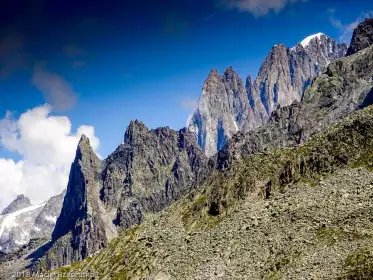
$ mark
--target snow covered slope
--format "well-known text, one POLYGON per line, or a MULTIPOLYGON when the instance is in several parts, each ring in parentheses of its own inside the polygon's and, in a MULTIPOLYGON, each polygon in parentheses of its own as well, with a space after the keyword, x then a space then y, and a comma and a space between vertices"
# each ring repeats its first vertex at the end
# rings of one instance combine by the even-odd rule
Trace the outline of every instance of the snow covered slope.
POLYGON ((50 238, 52 232, 55 226, 56 220, 61 211, 64 193, 60 194, 60 195, 53 197, 45 203, 29 206, 10 213, 5 215, 0 215, 0 252, 7 253, 11 253, 16 251, 24 245, 28 244, 31 239, 38 238, 50 238))

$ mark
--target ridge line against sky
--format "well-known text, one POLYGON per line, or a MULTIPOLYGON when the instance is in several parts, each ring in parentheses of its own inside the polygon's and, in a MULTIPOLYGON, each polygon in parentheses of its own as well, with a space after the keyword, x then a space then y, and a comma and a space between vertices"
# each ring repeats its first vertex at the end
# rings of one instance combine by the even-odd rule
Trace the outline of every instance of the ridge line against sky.
POLYGON ((255 77, 260 66, 271 47, 277 43, 283 43, 290 47, 311 34, 321 32, 348 43, 354 27, 365 17, 371 15, 369 1, 346 1, 342 3, 334 1, 271 0, 267 1, 250 0, 173 1, 167 0, 153 7, 150 0, 126 5, 108 0, 105 5, 84 1, 49 2, 40 0, 30 3, 23 0, 16 5, 14 1, 6 0, 0 4, 0 90, 2 97, 0 113, 5 116, 0 122, 0 188, 4 194, 0 199, 0 208, 5 207, 17 194, 24 193, 36 204, 60 192, 66 185, 69 168, 74 156, 77 142, 82 132, 89 136, 96 152, 106 156, 122 142, 124 132, 131 119, 140 119, 150 128, 166 126, 179 130, 196 106, 203 83, 212 67, 220 72, 232 65, 243 79, 249 74, 255 77), (40 161, 37 155, 45 155, 45 161, 40 161), (315 11, 311 17, 309 10, 315 11))

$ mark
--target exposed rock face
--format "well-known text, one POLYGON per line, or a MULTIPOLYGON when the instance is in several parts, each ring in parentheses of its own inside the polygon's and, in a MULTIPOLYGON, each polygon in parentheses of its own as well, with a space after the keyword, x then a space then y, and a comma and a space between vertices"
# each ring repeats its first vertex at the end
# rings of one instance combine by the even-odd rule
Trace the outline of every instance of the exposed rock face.
POLYGON ((320 33, 308 37, 294 47, 290 49, 281 44, 273 47, 259 71, 256 83, 263 103, 269 115, 276 109, 277 105, 286 106, 290 105, 295 100, 300 101, 304 92, 314 78, 323 73, 330 62, 340 58, 344 57, 347 50, 347 46, 343 44, 339 44, 334 40, 324 34, 320 33))
POLYGON ((217 150, 222 148, 228 139, 239 130, 246 131, 257 127, 262 124, 267 117, 267 115, 257 95, 250 77, 247 80, 246 89, 242 80, 232 68, 228 68, 222 77, 216 70, 212 70, 204 84, 202 94, 199 101, 199 106, 190 123, 189 130, 197 134, 200 146, 204 149, 207 156, 215 154, 217 150))
POLYGON ((105 161, 105 167, 102 174, 103 184, 101 198, 108 209, 116 209, 116 214, 115 224, 125 228, 141 222, 143 212, 153 212, 160 211, 185 194, 198 187, 208 174, 208 164, 207 159, 198 145, 194 135, 184 130, 177 132, 168 128, 160 128, 153 130, 148 130, 142 122, 132 121, 124 136, 124 143, 112 154, 105 161))
POLYGON ((201 188, 180 200, 159 215, 147 216, 141 226, 126 231, 106 248, 90 259, 59 270, 66 272, 98 272, 98 279, 275 279, 371 279, 373 240, 371 214, 371 205, 373 174, 370 170, 373 166, 373 106, 353 114, 300 147, 256 154, 234 164, 226 171, 214 173, 201 188), (214 203, 217 207, 212 216, 208 210, 214 203))
POLYGON ((50 239, 53 230, 56 223, 56 220, 60 213, 63 201, 64 193, 60 194, 60 195, 53 197, 45 203, 33 206, 28 199, 23 196, 18 196, 16 200, 10 205, 12 210, 9 210, 8 214, 0 215, 0 251, 8 254, 17 252, 20 249, 34 239, 50 239))
POLYGON ((78 145, 76 156, 71 168, 66 194, 61 212, 52 235, 53 255, 47 255, 47 262, 49 267, 57 266, 61 264, 69 264, 73 261, 82 260, 98 250, 106 246, 108 239, 106 228, 99 203, 99 193, 100 187, 99 180, 101 168, 101 162, 92 149, 88 138, 83 135, 78 145))
POLYGON ((348 56, 352 55, 361 50, 373 45, 373 20, 372 18, 370 19, 366 19, 363 23, 359 24, 357 28, 354 31, 350 46, 347 52, 347 56, 348 56))
POLYGON ((53 197, 49 199, 36 218, 35 223, 35 231, 32 237, 39 239, 46 238, 50 239, 53 231, 55 227, 57 219, 60 215, 66 191, 65 189, 61 194, 53 197))
POLYGON ((18 195, 16 199, 12 202, 11 202, 9 206, 4 209, 1 214, 1 215, 5 215, 10 214, 17 211, 27 207, 31 206, 31 203, 29 199, 23 195, 18 195))
POLYGON ((309 37, 290 49, 281 44, 274 46, 267 56, 259 71, 257 79, 253 81, 251 77, 247 78, 245 87, 239 76, 229 67, 221 77, 217 71, 212 71, 204 84, 198 107, 190 122, 189 130, 197 134, 200 146, 204 149, 207 156, 211 156, 221 149, 232 136, 239 131, 245 132, 255 129, 267 122, 268 118, 278 105, 287 106, 296 101, 300 101, 306 89, 314 78, 320 75, 326 68, 329 63, 344 56, 348 46, 338 43, 326 35, 320 33, 309 37))
POLYGON ((343 118, 353 111, 372 104, 373 70, 373 46, 366 49, 352 56, 341 59, 330 64, 327 69, 326 73, 317 78, 307 90, 303 98, 301 103, 296 101, 289 106, 279 107, 272 113, 269 122, 256 130, 245 133, 239 133, 235 135, 219 153, 217 156, 217 167, 221 169, 228 167, 232 161, 247 155, 268 150, 297 145, 305 141, 315 134, 319 132, 343 118))
POLYGON ((208 160, 199 146, 195 135, 184 129, 177 132, 166 127, 153 130, 147 129, 144 124, 138 121, 132 121, 126 131, 123 144, 118 147, 107 159, 101 162, 94 153, 89 144, 89 140, 84 135, 79 144, 75 160, 71 168, 69 182, 66 195, 61 213, 52 236, 52 240, 47 247, 43 257, 34 264, 33 270, 68 265, 76 261, 84 259, 106 246, 109 240, 117 234, 117 230, 124 229, 142 222, 144 213, 160 211, 182 196, 197 188, 209 173, 208 160))

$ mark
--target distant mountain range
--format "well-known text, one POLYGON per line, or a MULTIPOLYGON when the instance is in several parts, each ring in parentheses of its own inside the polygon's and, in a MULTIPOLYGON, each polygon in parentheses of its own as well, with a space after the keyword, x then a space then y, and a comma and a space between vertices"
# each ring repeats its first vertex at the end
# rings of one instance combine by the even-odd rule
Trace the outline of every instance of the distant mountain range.
POLYGON ((38 237, 38 228, 50 240, 31 254, 27 251, 19 260, 0 255, 0 278, 8 279, 11 272, 25 269, 36 272, 58 269, 62 272, 97 272, 99 279, 267 279, 322 279, 331 275, 332 279, 361 279, 373 265, 373 236, 370 204, 372 177, 369 171, 373 166, 372 143, 373 112, 373 19, 368 19, 356 28, 349 49, 323 34, 310 36, 291 49, 281 45, 274 46, 263 64, 255 81, 248 77, 245 85, 232 68, 227 69, 222 76, 213 69, 204 85, 198 108, 189 127, 176 131, 166 127, 151 130, 139 121, 132 121, 125 132, 124 141, 107 159, 101 161, 94 152, 87 137, 81 137, 71 169, 66 192, 42 205, 32 206, 27 198, 20 196, 0 216, 0 245, 6 253, 38 237))
POLYGON ((5 253, 13 253, 29 243, 33 239, 44 239, 49 240, 57 219, 60 214, 64 197, 64 193, 60 194, 60 195, 53 197, 43 204, 36 205, 32 205, 29 199, 23 195, 19 195, 9 206, 4 209, 0 216, 0 252, 5 253))

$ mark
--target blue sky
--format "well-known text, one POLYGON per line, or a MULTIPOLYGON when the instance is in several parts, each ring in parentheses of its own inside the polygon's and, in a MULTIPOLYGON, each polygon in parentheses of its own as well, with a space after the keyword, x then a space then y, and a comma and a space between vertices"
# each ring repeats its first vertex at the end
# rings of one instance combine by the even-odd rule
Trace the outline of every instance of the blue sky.
MULTIPOLYGON (((373 9, 370 1, 294 1, 272 0, 267 3, 280 7, 282 2, 292 2, 277 10, 257 10, 256 4, 264 1, 237 0, 179 1, 138 1, 134 3, 121 1, 56 1, 52 4, 44 0, 18 2, 7 0, 0 4, 0 38, 0 113, 3 117, 8 109, 13 112, 15 118, 27 110, 40 105, 52 98, 48 92, 54 85, 52 81, 65 84, 60 89, 68 92, 67 106, 58 107, 52 114, 67 116, 75 129, 84 124, 93 126, 100 143, 99 153, 104 156, 113 151, 122 140, 126 128, 131 119, 139 119, 151 128, 163 126, 179 129, 184 127, 194 101, 198 99, 203 83, 212 67, 221 71, 232 65, 244 79, 249 74, 255 76, 267 53, 274 44, 281 43, 292 46, 310 34, 321 32, 339 40, 347 40, 351 34, 351 26, 360 18, 373 9), (39 83, 35 81, 36 69, 42 69, 39 83)), ((0 157, 20 158, 3 147, 0 151, 0 157)))

